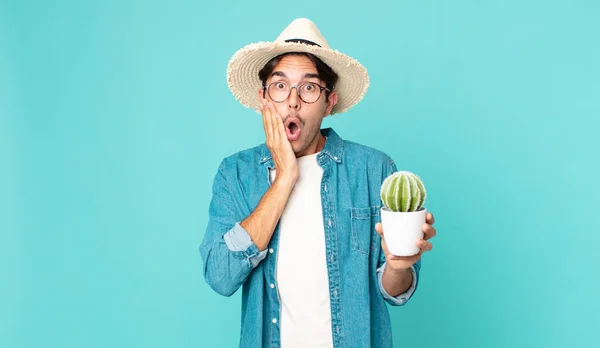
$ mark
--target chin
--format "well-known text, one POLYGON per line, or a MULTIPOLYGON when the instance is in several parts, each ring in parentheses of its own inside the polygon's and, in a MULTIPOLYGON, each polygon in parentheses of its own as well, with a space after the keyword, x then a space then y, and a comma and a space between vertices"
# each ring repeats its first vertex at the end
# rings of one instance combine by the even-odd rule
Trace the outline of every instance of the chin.
POLYGON ((303 149, 298 146, 296 146, 292 144, 292 148, 294 153, 297 155, 303 150, 303 149))
POLYGON ((297 155, 304 151, 306 149, 305 145, 304 148, 300 142, 301 139, 298 139, 298 140, 291 142, 290 143, 295 154, 297 155))

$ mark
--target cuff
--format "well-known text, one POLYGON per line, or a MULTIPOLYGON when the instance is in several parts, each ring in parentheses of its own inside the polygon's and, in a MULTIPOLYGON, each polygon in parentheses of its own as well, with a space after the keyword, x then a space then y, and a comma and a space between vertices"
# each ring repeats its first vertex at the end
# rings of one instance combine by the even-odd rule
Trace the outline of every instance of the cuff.
POLYGON ((240 252, 244 253, 250 262, 253 268, 257 266, 267 255, 267 250, 259 251, 257 246, 251 239, 247 231, 237 222, 236 222, 233 228, 224 234, 223 238, 230 251, 235 252, 240 252))
POLYGON ((416 288, 417 282, 417 274, 414 265, 410 267, 413 278, 410 288, 405 292, 395 297, 388 294, 384 288, 382 282, 382 278, 386 263, 385 263, 377 270, 378 276, 378 284, 380 291, 387 302, 392 305, 396 306, 400 306, 405 305, 412 296, 416 288))

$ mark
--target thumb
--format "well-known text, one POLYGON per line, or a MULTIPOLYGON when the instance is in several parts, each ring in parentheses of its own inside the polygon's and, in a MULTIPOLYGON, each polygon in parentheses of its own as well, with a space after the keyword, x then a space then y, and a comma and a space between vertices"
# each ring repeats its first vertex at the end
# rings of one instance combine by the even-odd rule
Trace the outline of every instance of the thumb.
POLYGON ((376 223, 375 228, 376 232, 381 236, 382 236, 383 231, 381 222, 377 222, 379 223, 376 223))

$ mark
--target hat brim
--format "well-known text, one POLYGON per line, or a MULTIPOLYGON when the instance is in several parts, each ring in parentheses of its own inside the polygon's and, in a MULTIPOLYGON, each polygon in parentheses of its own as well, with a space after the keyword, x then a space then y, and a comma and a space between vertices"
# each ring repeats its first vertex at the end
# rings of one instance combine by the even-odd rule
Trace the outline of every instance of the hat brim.
POLYGON ((337 114, 345 112, 362 100, 369 86, 369 78, 366 68, 355 59, 335 50, 299 43, 258 42, 246 46, 237 51, 229 61, 227 72, 228 85, 234 96, 243 105, 260 113, 260 107, 258 92, 262 87, 262 83, 259 78, 258 73, 271 59, 283 53, 296 52, 311 53, 320 59, 338 74, 338 80, 333 91, 338 94, 338 100, 332 109, 331 114, 337 114))

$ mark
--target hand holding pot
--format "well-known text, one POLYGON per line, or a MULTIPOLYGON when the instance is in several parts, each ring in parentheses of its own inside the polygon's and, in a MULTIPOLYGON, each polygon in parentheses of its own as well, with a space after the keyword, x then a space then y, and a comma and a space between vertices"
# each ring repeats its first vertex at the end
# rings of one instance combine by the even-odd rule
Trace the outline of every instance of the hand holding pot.
POLYGON ((436 229, 432 226, 435 222, 433 214, 429 212, 426 216, 426 221, 422 226, 423 238, 416 241, 416 246, 420 249, 417 254, 410 256, 395 256, 389 252, 386 244, 381 223, 377 223, 375 227, 376 231, 381 237, 381 246, 385 255, 387 263, 387 266, 394 270, 402 270, 410 268, 415 263, 419 260, 421 256, 424 252, 432 250, 433 244, 428 240, 436 236, 436 229))

